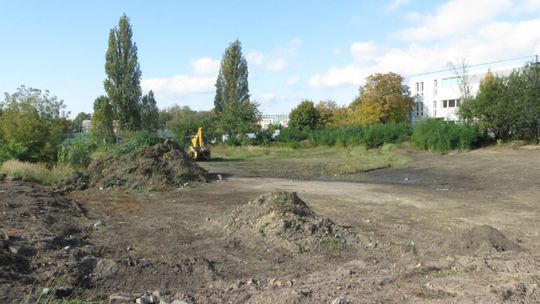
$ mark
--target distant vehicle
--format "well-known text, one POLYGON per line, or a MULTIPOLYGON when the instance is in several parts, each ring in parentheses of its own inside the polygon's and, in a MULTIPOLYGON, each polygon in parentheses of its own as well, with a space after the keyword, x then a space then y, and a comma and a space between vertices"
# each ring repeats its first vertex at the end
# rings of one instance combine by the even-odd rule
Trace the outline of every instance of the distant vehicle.
POLYGON ((206 141, 204 137, 203 130, 203 128, 199 128, 197 133, 191 140, 191 144, 188 149, 188 152, 191 157, 195 160, 209 160, 211 156, 211 152, 209 148, 207 147, 206 146, 206 141))

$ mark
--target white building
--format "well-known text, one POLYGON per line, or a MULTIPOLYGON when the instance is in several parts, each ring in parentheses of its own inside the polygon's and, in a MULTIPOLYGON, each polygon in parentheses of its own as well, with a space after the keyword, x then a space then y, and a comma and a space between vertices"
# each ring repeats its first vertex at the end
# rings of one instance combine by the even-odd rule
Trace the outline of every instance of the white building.
POLYGON ((263 130, 267 129, 270 125, 272 125, 284 127, 288 127, 289 118, 288 115, 262 115, 260 120, 256 123, 260 125, 263 130))
MULTIPOLYGON (((445 70, 420 74, 409 77, 409 85, 412 95, 415 99, 415 103, 411 115, 411 121, 416 121, 427 118, 431 118, 442 119, 452 121, 458 120, 458 110, 461 105, 461 91, 459 87, 459 82, 461 78, 458 67, 458 73, 452 69, 445 70)), ((530 56, 521 58, 494 62, 476 65, 467 66, 467 78, 470 85, 471 95, 475 96, 478 91, 480 83, 489 71, 495 75, 503 76, 507 76, 515 69, 523 67, 527 63, 534 62, 538 59, 537 56, 530 56)))

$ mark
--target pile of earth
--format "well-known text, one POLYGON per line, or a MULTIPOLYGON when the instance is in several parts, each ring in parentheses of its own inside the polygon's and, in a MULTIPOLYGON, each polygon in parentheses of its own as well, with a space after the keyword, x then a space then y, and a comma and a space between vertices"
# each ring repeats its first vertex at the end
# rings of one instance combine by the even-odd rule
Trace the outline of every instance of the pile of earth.
POLYGON ((205 182, 208 174, 206 170, 200 167, 177 142, 170 140, 163 141, 165 142, 118 157, 111 155, 104 159, 92 162, 87 169, 87 173, 91 179, 91 185, 106 188, 119 186, 134 189, 159 190, 164 190, 181 187, 191 182, 205 182))
POLYGON ((449 251, 452 251, 457 254, 464 255, 488 255, 493 253, 510 251, 519 252, 523 250, 519 246, 510 240, 499 230, 489 225, 477 225, 464 232, 459 239, 449 244, 449 251))
POLYGON ((39 186, 28 182, 17 181, 0 182, 0 303, 18 303, 24 297, 41 294, 42 288, 51 287, 51 282, 60 282, 53 292, 58 296, 65 296, 73 291, 73 286, 85 286, 85 280, 91 269, 87 269, 85 263, 87 256, 91 255, 92 246, 87 242, 92 224, 90 220, 86 218, 84 210, 74 201, 57 193, 46 191, 39 186))
POLYGON ((324 249, 336 249, 346 246, 360 243, 360 236, 349 229, 338 225, 328 218, 317 214, 303 201, 299 198, 295 192, 286 192, 276 191, 261 196, 254 201, 236 208, 229 214, 219 219, 217 223, 232 232, 232 236, 239 237, 243 235, 259 235, 264 241, 292 252, 315 252, 324 249))

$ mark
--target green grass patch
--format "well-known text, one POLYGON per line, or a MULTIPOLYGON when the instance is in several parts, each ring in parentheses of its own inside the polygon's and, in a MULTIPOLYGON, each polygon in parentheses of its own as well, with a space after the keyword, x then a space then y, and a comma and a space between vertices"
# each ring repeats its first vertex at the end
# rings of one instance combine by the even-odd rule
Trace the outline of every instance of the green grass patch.
POLYGON ((377 149, 368 149, 361 145, 346 147, 334 146, 330 147, 324 146, 292 148, 287 145, 275 145, 267 147, 253 146, 238 146, 234 147, 222 145, 213 147, 212 152, 214 159, 226 161, 232 167, 237 167, 247 172, 262 175, 285 177, 311 178, 318 177, 342 179, 346 176, 382 168, 403 166, 412 160, 407 156, 395 144, 387 144, 377 149))

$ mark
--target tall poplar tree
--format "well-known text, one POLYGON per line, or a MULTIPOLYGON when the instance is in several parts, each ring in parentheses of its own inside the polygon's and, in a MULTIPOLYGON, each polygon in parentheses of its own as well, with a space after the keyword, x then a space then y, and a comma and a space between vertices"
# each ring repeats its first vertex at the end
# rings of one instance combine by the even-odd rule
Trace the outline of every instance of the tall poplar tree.
POLYGON ((142 92, 140 84, 141 73, 138 61, 137 50, 137 46, 132 40, 133 30, 128 18, 125 14, 120 18, 118 26, 110 30, 109 37, 108 48, 106 54, 106 59, 105 70, 108 78, 104 81, 104 86, 110 101, 115 117, 118 120, 120 129, 137 130, 141 128, 141 98, 142 92))
POLYGON ((215 110, 219 116, 220 126, 223 132, 230 135, 247 132, 253 129, 260 114, 256 103, 250 101, 247 61, 242 54, 242 49, 240 41, 236 40, 229 45, 224 54, 221 63, 220 69, 216 83, 216 93, 214 101, 215 110))

